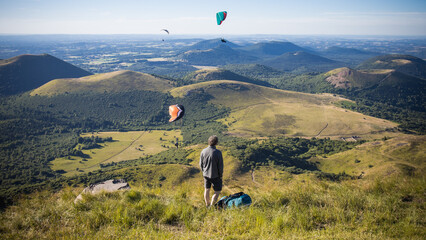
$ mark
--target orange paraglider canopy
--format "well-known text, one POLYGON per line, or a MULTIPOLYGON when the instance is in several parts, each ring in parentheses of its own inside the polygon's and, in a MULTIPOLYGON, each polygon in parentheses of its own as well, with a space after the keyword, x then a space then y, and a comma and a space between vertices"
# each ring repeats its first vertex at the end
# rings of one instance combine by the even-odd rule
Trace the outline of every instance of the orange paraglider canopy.
POLYGON ((185 111, 183 106, 178 104, 174 105, 169 106, 169 113, 171 117, 169 120, 169 122, 173 122, 177 120, 178 120, 184 116, 184 111, 185 111))

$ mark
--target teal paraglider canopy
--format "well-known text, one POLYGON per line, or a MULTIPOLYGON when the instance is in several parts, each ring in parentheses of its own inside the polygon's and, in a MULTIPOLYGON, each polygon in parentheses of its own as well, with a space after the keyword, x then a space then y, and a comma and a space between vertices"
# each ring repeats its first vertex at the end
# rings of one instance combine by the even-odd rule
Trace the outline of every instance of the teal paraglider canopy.
POLYGON ((225 20, 227 16, 227 12, 226 11, 222 11, 217 13, 216 12, 217 25, 221 25, 224 20, 225 20))

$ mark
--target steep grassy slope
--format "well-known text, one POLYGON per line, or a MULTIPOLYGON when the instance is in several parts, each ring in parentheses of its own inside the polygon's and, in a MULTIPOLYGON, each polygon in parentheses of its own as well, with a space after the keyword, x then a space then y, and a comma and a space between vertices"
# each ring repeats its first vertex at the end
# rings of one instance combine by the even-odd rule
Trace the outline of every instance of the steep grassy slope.
POLYGON ((267 136, 280 135, 314 137, 319 135, 323 137, 336 137, 356 135, 366 137, 373 132, 380 131, 398 126, 388 121, 367 116, 336 107, 332 104, 343 99, 329 95, 321 95, 307 94, 273 89, 250 84, 233 81, 210 81, 177 88, 171 90, 172 95, 178 97, 183 97, 201 91, 214 97, 209 101, 218 106, 230 108, 231 112, 230 115, 220 120, 224 124, 228 125, 230 133, 241 136, 267 136))
MULTIPOLYGON (((312 174, 293 175, 264 167, 258 168, 253 175, 230 174, 231 169, 227 163, 225 170, 223 196, 243 190, 251 196, 253 203, 247 208, 220 211, 205 208, 203 200, 203 189, 201 173, 191 166, 171 165, 154 165, 136 166, 118 170, 114 178, 127 177, 133 190, 125 192, 103 193, 94 196, 86 195, 77 205, 73 201, 83 188, 68 188, 57 193, 43 192, 32 195, 22 200, 15 206, 8 208, 0 217, 0 236, 5 239, 45 238, 49 239, 68 238, 91 239, 103 238, 150 239, 188 239, 211 238, 258 239, 422 239, 425 233, 424 222, 425 215, 423 198, 425 189, 424 168, 417 168, 414 172, 406 171, 394 171, 389 174, 386 167, 382 168, 383 161, 373 155, 369 160, 376 174, 366 173, 365 177, 341 182, 332 182, 318 179, 312 174)), ((377 151, 376 146, 385 151, 389 158, 398 158, 402 154, 408 159, 424 159, 424 139, 404 138, 394 141, 390 140, 371 145, 366 144, 350 151, 377 151), (389 151, 395 143, 397 147, 408 148, 401 152, 401 148, 389 151)), ((345 164, 350 164, 354 159, 347 159, 345 164)), ((330 161, 340 156, 330 156, 330 161)))
POLYGON ((27 91, 38 87, 54 79, 61 78, 76 78, 90 75, 92 74, 88 72, 47 54, 41 55, 21 55, 10 59, 0 60, 0 95, 9 95, 27 91))
POLYGON ((94 75, 80 78, 66 79, 55 79, 36 89, 31 92, 31 96, 39 95, 44 96, 42 95, 50 96, 59 94, 70 93, 97 92, 97 93, 110 92, 125 92, 139 90, 164 92, 172 88, 173 84, 171 81, 167 80, 147 74, 130 71, 118 71, 114 72, 94 75))
POLYGON ((345 68, 340 68, 332 70, 323 75, 328 78, 325 79, 337 88, 367 88, 379 84, 381 80, 385 79, 389 74, 392 74, 393 70, 383 70, 371 72, 359 71, 344 67, 345 68))
POLYGON ((348 151, 335 154, 326 158, 317 157, 311 160, 317 162, 320 169, 325 172, 338 173, 343 172, 371 180, 380 177, 388 178, 391 174, 412 176, 424 173, 426 169, 426 136, 403 135, 401 134, 393 138, 366 143, 348 151))

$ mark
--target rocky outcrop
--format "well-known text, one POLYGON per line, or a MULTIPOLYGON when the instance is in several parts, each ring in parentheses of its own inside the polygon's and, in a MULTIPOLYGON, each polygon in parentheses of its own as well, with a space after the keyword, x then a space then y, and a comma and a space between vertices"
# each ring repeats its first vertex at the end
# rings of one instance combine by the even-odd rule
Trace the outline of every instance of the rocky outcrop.
POLYGON ((102 192, 111 192, 121 190, 129 190, 130 188, 129 184, 124 180, 122 179, 116 180, 113 179, 91 185, 90 186, 85 188, 82 192, 82 193, 78 195, 74 202, 76 203, 81 200, 83 199, 83 194, 96 194, 102 192))

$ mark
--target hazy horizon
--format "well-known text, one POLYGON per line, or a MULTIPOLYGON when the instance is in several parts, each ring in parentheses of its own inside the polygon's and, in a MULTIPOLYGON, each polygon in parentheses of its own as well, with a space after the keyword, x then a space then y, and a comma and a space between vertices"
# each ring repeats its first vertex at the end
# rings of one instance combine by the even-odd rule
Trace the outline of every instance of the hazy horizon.
POLYGON ((192 0, 180 1, 163 0, 157 1, 143 1, 127 0, 121 1, 97 0, 87 1, 22 0, 10 1, 0 0, 0 34, 4 35, 53 34, 150 34, 154 35, 161 34, 161 29, 165 28, 170 30, 170 36, 181 35, 259 35, 295 35, 382 36, 426 36, 426 1, 416 0, 381 0, 373 1, 361 0, 356 2, 335 0, 315 1, 311 0, 298 2, 291 1, 267 0, 261 2, 249 0, 202 2, 192 0), (216 25, 215 12, 227 10, 229 15, 221 26, 216 25))

